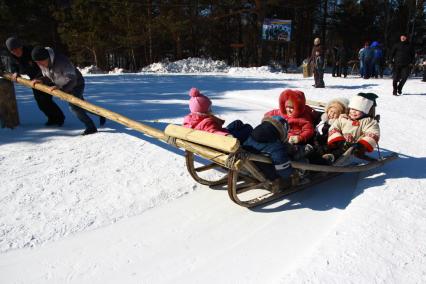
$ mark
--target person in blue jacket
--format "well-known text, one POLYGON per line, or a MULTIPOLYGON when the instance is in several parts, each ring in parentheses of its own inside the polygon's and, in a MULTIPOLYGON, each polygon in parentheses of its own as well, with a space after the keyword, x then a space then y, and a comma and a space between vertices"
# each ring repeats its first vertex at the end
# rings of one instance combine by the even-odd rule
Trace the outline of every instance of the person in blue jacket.
POLYGON ((383 58, 383 52, 381 48, 379 43, 376 41, 374 41, 371 45, 371 49, 372 47, 374 52, 373 59, 373 70, 372 68, 373 73, 372 75, 376 78, 381 77, 379 78, 383 78, 383 70, 382 66, 383 58))
POLYGON ((273 165, 257 162, 256 165, 269 180, 274 181, 280 180, 288 185, 291 181, 291 176, 293 172, 293 168, 291 166, 288 150, 289 145, 287 141, 288 123, 282 116, 273 116, 271 117, 264 117, 261 124, 255 127, 251 134, 244 143, 243 148, 248 151, 257 154, 263 154, 271 158, 273 165))

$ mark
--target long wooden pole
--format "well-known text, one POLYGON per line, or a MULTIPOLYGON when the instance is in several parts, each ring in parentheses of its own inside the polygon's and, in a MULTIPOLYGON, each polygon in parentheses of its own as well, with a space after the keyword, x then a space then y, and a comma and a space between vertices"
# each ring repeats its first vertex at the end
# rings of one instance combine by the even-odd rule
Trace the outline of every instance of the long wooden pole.
MULTIPOLYGON (((168 136, 162 131, 128 118, 124 116, 93 104, 75 97, 58 89, 51 91, 49 86, 39 83, 33 87, 31 81, 20 77, 18 77, 17 82, 27 87, 36 89, 66 101, 94 113, 105 117, 120 124, 127 126, 142 133, 163 141, 168 143, 168 136)), ((228 155, 210 148, 183 140, 179 139, 176 139, 175 143, 177 147, 183 148, 194 153, 202 156, 214 162, 223 166, 227 166, 228 155)), ((12 74, 8 73, 0 73, 3 78, 13 81, 12 74)), ((240 167, 241 162, 234 162, 233 168, 240 167)))
MULTIPOLYGON (((80 99, 74 96, 64 92, 58 89, 51 91, 49 86, 39 83, 33 87, 31 81, 20 77, 17 77, 17 82, 25 86, 39 90, 43 92, 59 98, 89 111, 96 114, 103 116, 109 119, 117 122, 121 124, 144 133, 158 139, 166 140, 165 133, 157 129, 130 119, 124 116, 80 99)), ((13 81, 12 75, 4 72, 1 76, 12 81, 13 81)))

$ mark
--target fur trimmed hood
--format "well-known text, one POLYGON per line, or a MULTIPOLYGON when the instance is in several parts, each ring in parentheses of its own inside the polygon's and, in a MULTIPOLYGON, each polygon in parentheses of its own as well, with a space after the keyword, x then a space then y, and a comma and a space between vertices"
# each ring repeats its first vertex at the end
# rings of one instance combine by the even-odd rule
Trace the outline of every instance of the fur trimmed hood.
POLYGON ((291 103, 293 104, 294 110, 292 117, 296 118, 302 116, 305 110, 306 99, 304 93, 298 90, 286 89, 281 94, 279 98, 279 105, 281 113, 288 115, 285 108, 286 104, 291 103))

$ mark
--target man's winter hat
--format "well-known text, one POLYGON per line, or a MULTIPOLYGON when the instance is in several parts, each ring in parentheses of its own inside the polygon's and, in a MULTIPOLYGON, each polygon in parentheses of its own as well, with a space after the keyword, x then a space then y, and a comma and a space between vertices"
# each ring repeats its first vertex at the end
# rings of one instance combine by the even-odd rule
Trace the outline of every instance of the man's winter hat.
POLYGON ((16 37, 10 37, 6 40, 5 44, 9 51, 12 51, 14 49, 23 47, 22 42, 16 37))
POLYGON ((31 53, 32 60, 36 61, 40 61, 45 60, 49 58, 49 53, 47 49, 41 46, 37 46, 35 47, 34 47, 31 53))
POLYGON ((274 142, 278 140, 282 141, 283 143, 287 142, 288 124, 284 118, 280 116, 273 116, 271 117, 264 117, 261 124, 254 128, 251 134, 251 136, 255 141, 263 143, 269 143, 274 142))
POLYGON ((346 113, 348 108, 349 100, 345 98, 338 98, 334 99, 329 102, 328 103, 325 108, 325 113, 327 113, 329 109, 334 108, 341 114, 346 113))
POLYGON ((191 113, 198 113, 196 112, 202 113, 206 113, 211 111, 211 107, 212 103, 210 99, 202 94, 200 92, 197 88, 192 88, 189 92, 189 96, 191 97, 189 102, 189 106, 191 113))
POLYGON ((376 100, 378 97, 376 94, 372 93, 358 93, 357 95, 353 96, 350 100, 348 107, 362 112, 366 114, 370 112, 371 108, 376 106, 376 100))

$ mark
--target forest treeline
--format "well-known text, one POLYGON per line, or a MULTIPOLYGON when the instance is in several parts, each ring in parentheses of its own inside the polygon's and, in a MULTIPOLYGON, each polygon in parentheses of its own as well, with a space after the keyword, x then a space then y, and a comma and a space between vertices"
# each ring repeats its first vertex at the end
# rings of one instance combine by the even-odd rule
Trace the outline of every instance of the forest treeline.
POLYGON ((76 64, 82 66, 94 64, 104 70, 119 67, 131 70, 137 70, 146 65, 166 59, 175 60, 191 57, 209 57, 226 61, 229 65, 248 66, 258 66, 274 62, 282 64, 299 64, 309 56, 314 38, 319 36, 328 48, 336 44, 344 45, 351 53, 350 57, 355 59, 357 52, 364 42, 376 40, 382 43, 385 52, 397 41, 401 33, 407 33, 418 51, 424 53, 425 39, 425 1, 421 0, 272 0, 240 1, 227 0, 221 1, 187 0, 175 1, 117 0, 0 0, 0 40, 4 43, 5 39, 12 35, 16 35, 29 44, 39 44, 58 48, 70 56, 76 64), (265 18, 287 19, 292 21, 291 42, 262 41, 261 36, 262 24, 265 18))

